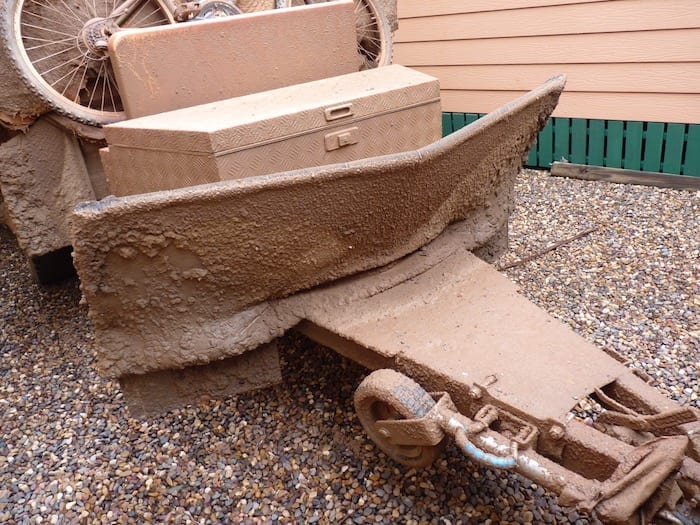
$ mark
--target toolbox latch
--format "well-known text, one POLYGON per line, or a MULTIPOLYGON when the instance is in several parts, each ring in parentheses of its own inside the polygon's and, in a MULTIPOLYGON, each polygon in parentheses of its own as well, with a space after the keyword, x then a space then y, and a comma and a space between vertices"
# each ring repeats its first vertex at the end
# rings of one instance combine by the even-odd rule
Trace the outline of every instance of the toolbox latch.
POLYGON ((333 133, 326 134, 324 138, 326 151, 333 151, 349 145, 356 144, 358 141, 358 127, 344 129, 333 133))

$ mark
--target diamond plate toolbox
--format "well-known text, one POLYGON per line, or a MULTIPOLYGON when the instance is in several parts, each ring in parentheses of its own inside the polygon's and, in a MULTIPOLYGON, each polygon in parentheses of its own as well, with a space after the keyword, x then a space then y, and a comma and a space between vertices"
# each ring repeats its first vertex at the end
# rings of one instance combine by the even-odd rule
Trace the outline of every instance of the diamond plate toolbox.
POLYGON ((109 147, 100 151, 111 192, 118 196, 150 192, 344 162, 416 149, 437 141, 442 134, 439 84, 437 79, 402 66, 395 65, 349 74, 121 122, 103 128, 109 147))

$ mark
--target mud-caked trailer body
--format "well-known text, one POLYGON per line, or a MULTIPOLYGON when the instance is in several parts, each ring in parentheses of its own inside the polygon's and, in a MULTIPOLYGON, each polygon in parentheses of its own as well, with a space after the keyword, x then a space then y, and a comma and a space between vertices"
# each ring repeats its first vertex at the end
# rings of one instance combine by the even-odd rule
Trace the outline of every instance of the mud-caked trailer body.
POLYGON ((77 0, 36 2, 28 0, 1 0, 0 5, 0 220, 13 230, 37 282, 50 283, 73 274, 68 221, 73 206, 87 200, 100 200, 112 192, 106 181, 98 151, 106 145, 102 125, 135 117, 139 111, 161 111, 331 76, 391 63, 391 34, 397 29, 396 0, 356 0, 344 9, 329 9, 322 5, 294 12, 307 4, 326 4, 325 0, 215 0, 188 3, 165 0, 98 0, 87 5, 77 0), (129 67, 116 72, 107 43, 110 37, 126 30, 178 24, 189 25, 235 15, 243 17, 222 31, 217 41, 195 30, 175 43, 149 38, 123 53, 136 52, 135 58, 152 57, 149 65, 129 78, 129 67), (136 75, 150 74, 147 67, 158 67, 157 85, 145 84, 136 75), (199 82, 198 89, 182 88, 183 71, 189 72, 185 82, 199 82), (285 12, 283 16, 269 17, 272 12, 285 12))
POLYGON ((59 277, 75 263, 96 337, 96 366, 103 376, 117 379, 134 416, 145 416, 205 397, 222 396, 274 384, 282 379, 275 340, 292 327, 372 370, 354 394, 358 417, 371 439, 393 460, 415 468, 431 463, 450 439, 469 457, 488 466, 516 471, 560 495, 563 504, 577 506, 611 524, 684 523, 674 509, 681 500, 695 516, 700 486, 700 423, 697 409, 679 406, 648 385, 643 376, 598 349, 521 296, 514 285, 487 263, 505 248, 515 175, 557 103, 566 79, 558 76, 450 136, 440 138, 439 88, 434 78, 391 65, 391 33, 396 27, 396 4, 390 0, 311 2, 210 1, 175 5, 166 0, 107 2, 103 11, 69 17, 76 38, 33 44, 47 38, 42 9, 57 9, 51 2, 1 1, 4 72, 0 85, 10 95, 1 98, 0 184, 4 219, 13 228, 40 281, 59 277), (602 408, 589 426, 576 414, 576 405, 590 397, 602 408), (61 46, 78 53, 73 61, 57 60, 61 46))

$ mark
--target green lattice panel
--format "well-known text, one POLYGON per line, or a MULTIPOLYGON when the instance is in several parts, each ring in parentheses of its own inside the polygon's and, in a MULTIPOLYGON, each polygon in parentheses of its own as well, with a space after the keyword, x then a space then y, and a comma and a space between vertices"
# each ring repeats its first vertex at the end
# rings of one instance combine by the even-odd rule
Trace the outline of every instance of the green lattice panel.
MULTIPOLYGON (((700 176, 700 124, 676 124, 653 122, 575 119, 556 117, 550 120, 538 136, 537 143, 528 154, 526 166, 542 168, 549 168, 554 161, 567 161, 580 164, 694 176, 700 176)), ((484 114, 470 113, 444 113, 443 118, 443 130, 448 134, 480 118, 484 114)))

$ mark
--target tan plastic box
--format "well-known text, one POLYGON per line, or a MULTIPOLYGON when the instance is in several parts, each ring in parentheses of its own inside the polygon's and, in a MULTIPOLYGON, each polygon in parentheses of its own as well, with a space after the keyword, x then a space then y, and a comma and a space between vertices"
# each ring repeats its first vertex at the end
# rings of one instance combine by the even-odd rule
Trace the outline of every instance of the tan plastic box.
POLYGON ((354 7, 353 0, 340 0, 300 7, 257 12, 203 21, 181 23, 150 28, 117 32, 109 40, 110 57, 126 113, 129 118, 134 118, 358 71, 361 63, 357 50, 354 7))
POLYGON ((393 65, 208 104, 117 123, 103 128, 110 149, 102 151, 102 158, 111 192, 119 196, 170 189, 223 180, 262 175, 301 168, 341 162, 417 149, 441 138, 441 112, 438 79, 401 66, 393 65))

